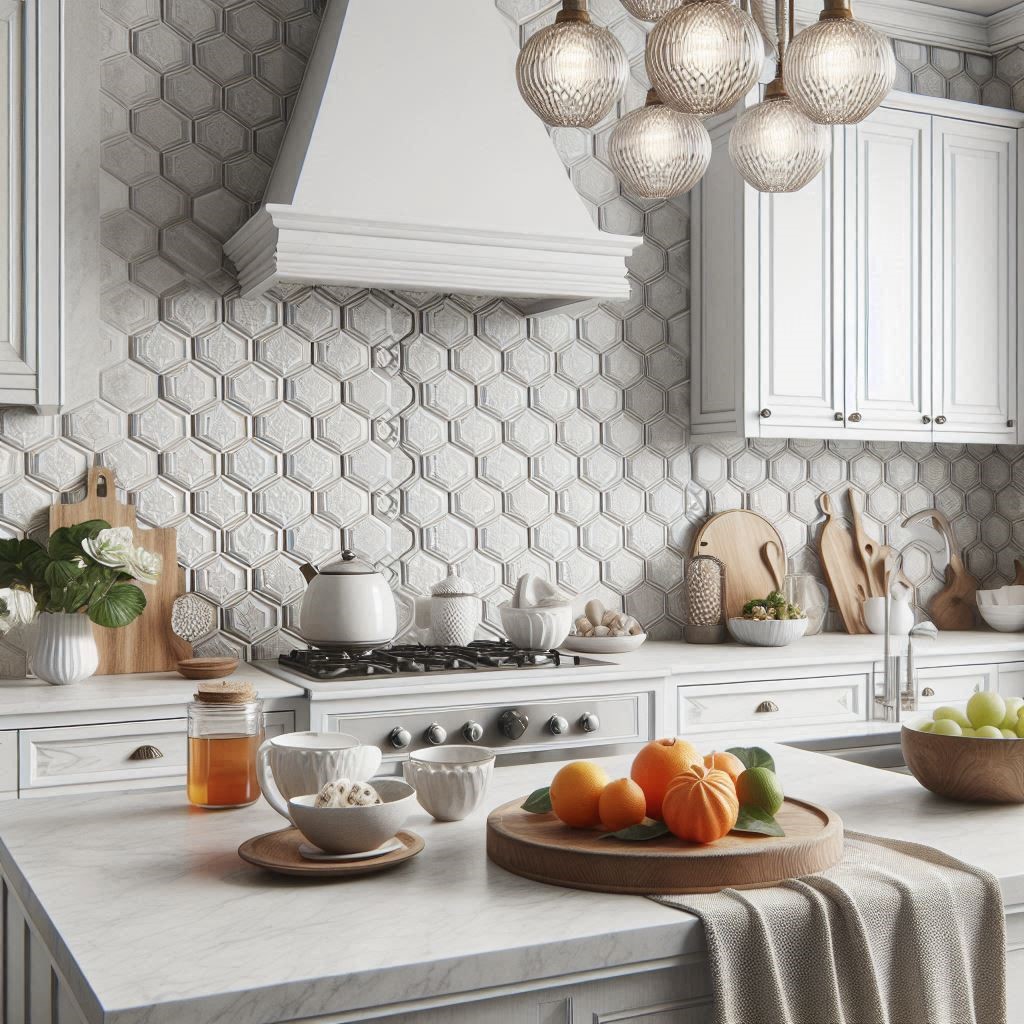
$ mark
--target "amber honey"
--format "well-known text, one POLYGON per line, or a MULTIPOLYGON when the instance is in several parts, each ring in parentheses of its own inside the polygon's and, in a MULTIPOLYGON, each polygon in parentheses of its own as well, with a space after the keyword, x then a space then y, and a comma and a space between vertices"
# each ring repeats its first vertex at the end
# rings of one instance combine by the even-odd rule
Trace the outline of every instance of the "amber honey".
POLYGON ((211 735, 188 738, 188 753, 187 795, 190 803, 207 808, 242 806, 253 802, 261 795, 256 774, 256 753, 261 741, 261 735, 225 736, 211 735))

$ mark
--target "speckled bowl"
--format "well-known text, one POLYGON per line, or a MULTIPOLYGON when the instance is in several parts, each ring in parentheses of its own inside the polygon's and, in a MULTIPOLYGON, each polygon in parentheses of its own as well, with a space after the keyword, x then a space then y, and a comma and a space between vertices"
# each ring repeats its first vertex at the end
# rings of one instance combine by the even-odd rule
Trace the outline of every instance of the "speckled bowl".
POLYGON ((404 767, 405 778, 414 787, 419 804, 438 821, 454 821, 463 819, 475 810, 484 796, 493 772, 495 757, 494 752, 487 748, 465 745, 448 745, 428 748, 412 752, 404 767))

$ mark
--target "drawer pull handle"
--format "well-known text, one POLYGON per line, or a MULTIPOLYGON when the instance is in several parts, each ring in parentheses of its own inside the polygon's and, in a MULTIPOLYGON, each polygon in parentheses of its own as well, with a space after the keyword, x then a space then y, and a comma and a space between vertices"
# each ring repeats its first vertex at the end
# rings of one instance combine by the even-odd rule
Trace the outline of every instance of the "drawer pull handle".
POLYGON ((935 692, 933 688, 927 685, 921 692, 921 696, 926 697, 931 697, 935 696, 935 692))
POLYGON ((162 758, 164 756, 158 748, 152 745, 147 744, 139 747, 129 755, 129 760, 139 761, 144 760, 153 760, 162 758))
POLYGON ((778 706, 773 700, 764 700, 756 707, 756 713, 772 713, 780 711, 778 706))

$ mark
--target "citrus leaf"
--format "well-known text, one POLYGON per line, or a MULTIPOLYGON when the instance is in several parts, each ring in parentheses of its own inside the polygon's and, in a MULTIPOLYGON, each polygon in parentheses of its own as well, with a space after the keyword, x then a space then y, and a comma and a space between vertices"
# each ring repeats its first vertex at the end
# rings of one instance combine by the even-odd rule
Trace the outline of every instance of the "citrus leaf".
POLYGON ((660 837, 669 834, 670 829, 661 821, 651 821, 651 822, 634 825, 618 831, 605 834, 602 838, 614 838, 627 841, 644 841, 660 837))
POLYGON ((547 813, 552 810, 549 787, 543 787, 531 793, 521 807, 525 811, 538 814, 547 813))
POLYGON ((116 628, 129 624, 146 608, 146 599, 140 588, 132 584, 120 583, 112 586, 106 594, 90 602, 88 613, 91 620, 97 624, 105 627, 116 628))
POLYGON ((763 767, 775 772, 776 770, 775 763, 771 755, 761 747, 735 747, 727 749, 727 752, 737 757, 743 764, 745 768, 763 767))
POLYGON ((731 831, 754 833, 764 835, 781 837, 785 835, 784 831, 774 818, 762 809, 751 806, 740 807, 737 822, 731 831))

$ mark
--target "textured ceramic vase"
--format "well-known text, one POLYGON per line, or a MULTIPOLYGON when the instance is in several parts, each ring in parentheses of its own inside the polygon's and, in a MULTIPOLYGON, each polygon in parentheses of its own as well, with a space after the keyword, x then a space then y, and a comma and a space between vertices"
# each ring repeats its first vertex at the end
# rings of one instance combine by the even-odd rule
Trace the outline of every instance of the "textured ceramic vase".
POLYGON ((431 599, 430 612, 433 644, 459 646, 468 646, 475 638, 476 630, 481 621, 481 601, 468 580, 459 576, 454 569, 450 568, 448 577, 431 587, 431 599))
POLYGON ((32 659, 32 670, 36 676, 54 685, 66 685, 80 682, 95 674, 99 664, 99 654, 93 631, 93 624, 86 614, 44 613, 38 617, 36 625, 37 633, 32 659))

